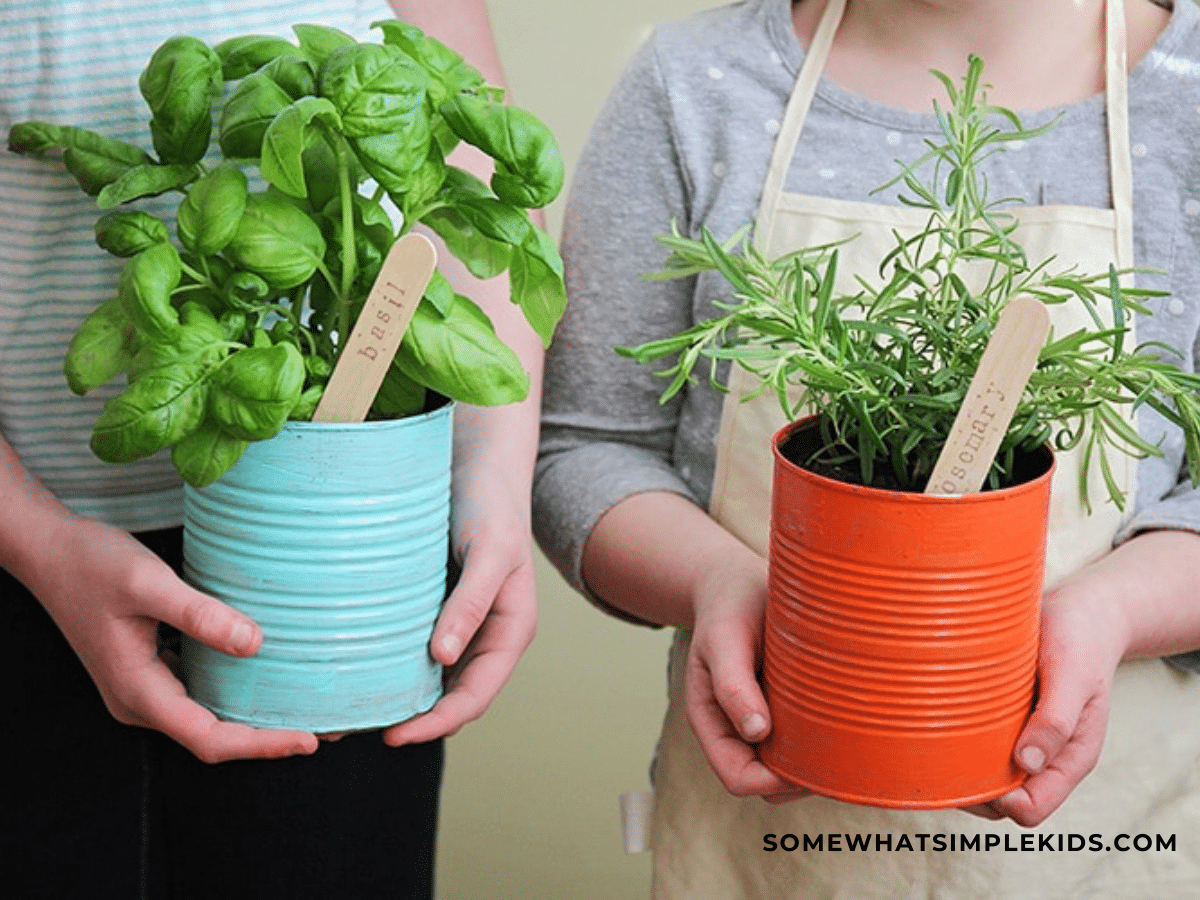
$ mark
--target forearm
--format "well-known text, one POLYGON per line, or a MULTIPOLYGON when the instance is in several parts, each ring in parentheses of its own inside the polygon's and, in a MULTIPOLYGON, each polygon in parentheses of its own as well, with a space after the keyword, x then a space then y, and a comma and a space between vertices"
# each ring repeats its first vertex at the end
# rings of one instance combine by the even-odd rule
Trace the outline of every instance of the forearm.
MULTIPOLYGON (((456 493, 471 497, 482 478, 501 488, 504 497, 513 500, 510 510, 519 510, 526 521, 537 443, 542 377, 543 345, 511 299, 506 275, 484 281, 475 280, 461 263, 448 254, 438 238, 431 235, 439 246, 439 268, 458 292, 471 298, 490 318, 500 339, 517 353, 530 377, 530 391, 525 401, 492 409, 460 405, 455 422, 456 493)), ((494 40, 486 0, 390 0, 397 17, 425 31, 463 56, 491 84, 506 87, 506 79, 494 40)), ((447 160, 485 180, 491 176, 492 161, 476 148, 460 143, 447 160)), ((534 221, 541 223, 540 211, 533 211, 534 221)))
MULTIPOLYGON (((606 602, 644 621, 685 628, 694 628, 698 613, 703 616, 706 598, 721 596, 723 589, 742 583, 755 587, 746 594, 756 594, 765 583, 766 562, 716 522, 692 501, 673 493, 656 491, 636 494, 617 504, 600 519, 586 542, 583 558, 583 577, 589 589, 606 602)), ((747 604, 761 600, 756 596, 745 596, 747 604)))
POLYGON ((53 496, 25 467, 7 442, 0 437, 0 509, 5 510, 0 520, 0 566, 37 593, 48 555, 52 548, 60 545, 59 536, 79 518, 53 496))
MULTIPOLYGON (((1119 619, 1124 633, 1124 659, 1166 655, 1200 648, 1200 534, 1180 530, 1158 530, 1145 532, 1123 544, 1080 574, 1086 588, 1092 592, 1099 607, 1119 619)), ((1047 602, 1054 602, 1056 591, 1047 596, 1047 602)))

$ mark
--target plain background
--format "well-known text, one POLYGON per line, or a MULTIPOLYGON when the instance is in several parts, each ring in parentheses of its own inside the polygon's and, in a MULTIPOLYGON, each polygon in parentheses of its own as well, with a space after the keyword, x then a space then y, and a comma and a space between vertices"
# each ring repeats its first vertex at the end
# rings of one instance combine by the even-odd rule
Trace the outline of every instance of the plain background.
MULTIPOLYGON (((438 900, 619 900, 649 897, 650 854, 626 855, 621 832, 618 797, 624 791, 648 789, 648 771, 665 707, 665 669, 669 632, 631 626, 604 616, 568 587, 539 556, 539 633, 511 680, 484 718, 467 726, 449 742, 438 859, 438 900)), ((514 102, 531 109, 553 129, 562 147, 569 181, 586 135, 619 72, 655 23, 719 4, 719 0, 613 0, 597 3, 562 0, 488 0, 514 102)), ((548 208, 547 229, 557 239, 561 228, 562 198, 548 208)))

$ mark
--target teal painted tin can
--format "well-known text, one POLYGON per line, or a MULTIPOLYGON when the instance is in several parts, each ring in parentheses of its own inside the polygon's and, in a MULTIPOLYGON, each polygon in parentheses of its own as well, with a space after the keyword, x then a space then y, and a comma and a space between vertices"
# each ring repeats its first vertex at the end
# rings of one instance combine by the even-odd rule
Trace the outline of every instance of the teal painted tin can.
POLYGON ((442 671, 429 654, 429 642, 446 590, 449 526, 452 404, 405 419, 348 424, 290 422, 278 437, 252 444, 238 463, 212 486, 185 489, 184 574, 191 584, 244 612, 262 627, 265 642, 253 658, 231 657, 185 637, 182 654, 184 679, 190 695, 225 720, 260 726, 324 732, 377 728, 400 722, 429 709, 442 694, 442 671))

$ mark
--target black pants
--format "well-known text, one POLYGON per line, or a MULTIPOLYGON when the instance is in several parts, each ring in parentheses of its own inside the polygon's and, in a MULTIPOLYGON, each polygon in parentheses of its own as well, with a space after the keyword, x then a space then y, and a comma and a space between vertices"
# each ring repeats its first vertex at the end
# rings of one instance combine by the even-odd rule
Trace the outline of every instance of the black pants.
MULTIPOLYGON (((431 898, 439 792, 443 763, 443 742, 395 749, 385 746, 377 732, 355 735, 322 746, 312 757, 205 764, 158 732, 121 725, 109 715, 84 668, 41 605, 14 579, 0 570, 0 688, 3 734, 0 738, 0 895, 20 900, 27 898, 131 898, 229 900, 236 898, 431 898)), ((141 536, 146 543, 177 567, 181 534, 176 530, 141 536)))

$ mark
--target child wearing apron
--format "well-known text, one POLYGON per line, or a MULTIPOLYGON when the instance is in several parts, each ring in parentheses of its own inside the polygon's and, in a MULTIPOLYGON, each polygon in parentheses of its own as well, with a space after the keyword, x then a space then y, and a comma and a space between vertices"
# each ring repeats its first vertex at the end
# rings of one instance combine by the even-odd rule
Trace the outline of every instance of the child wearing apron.
MULTIPOLYGON (((706 224, 723 240, 737 227, 758 171, 754 240, 770 256, 838 239, 841 278, 871 277, 899 232, 919 228, 928 214, 849 190, 795 191, 796 166, 817 166, 817 181, 836 182, 843 167, 873 168, 881 154, 848 142, 831 151, 840 118, 867 118, 888 145, 924 148, 901 128, 919 125, 914 115, 881 109, 821 79, 847 3, 829 1, 804 55, 787 42, 797 40, 785 1, 761 0, 698 16, 660 34, 618 87, 582 161, 563 235, 573 307, 548 358, 542 456, 535 496, 539 540, 569 579, 601 606, 631 619, 678 626, 669 663, 669 704, 655 767, 652 837, 655 898, 1180 897, 1200 874, 1198 779, 1200 684, 1157 656, 1200 646, 1200 586, 1189 574, 1200 560, 1200 505, 1189 483, 1179 481, 1180 447, 1162 420, 1139 415, 1138 428, 1163 437, 1164 459, 1118 461, 1116 480, 1137 500, 1124 510, 1097 503, 1089 515, 1078 501, 1079 459, 1061 453, 1055 478, 1047 566, 1047 598, 1140 578, 1112 564, 1167 557, 1154 575, 1171 588, 1150 594, 1124 641, 1081 643, 1083 660, 1043 654, 1041 710, 1017 747, 1045 754, 1021 759, 1035 774, 1025 790, 982 811, 1038 826, 1033 836, 1011 821, 969 817, 961 811, 888 811, 811 797, 770 805, 754 794, 793 799, 800 793, 768 773, 752 752, 769 723, 753 677, 757 662, 770 492, 770 437, 784 422, 773 394, 746 400, 757 386, 742 369, 723 372, 727 395, 698 384, 666 409, 651 406, 664 385, 603 355, 605 347, 665 337, 708 315, 721 289, 703 276, 681 287, 641 288, 621 278, 647 258, 631 241, 650 227, 695 234, 706 224), (791 56, 798 64, 778 119, 767 120, 767 139, 739 127, 738 92, 748 108, 778 83, 769 66, 787 67, 791 56), (1054 667, 1074 665, 1112 678, 1087 694, 1054 667), (1122 853, 1119 835, 1148 835, 1171 850, 1122 853), (742 59, 719 55, 721 30, 742 30, 742 59), (847 852, 844 840, 814 844, 820 835, 867 836, 867 849, 847 852), (1075 788, 1098 753, 1108 707, 1112 712, 1096 770, 1075 788), (1051 738, 1050 721, 1067 712, 1068 732, 1051 738), (623 126, 644 132, 623 142, 610 136, 623 126), (638 227, 632 219, 649 214, 668 217, 638 227), (633 235, 611 238, 619 223, 632 225, 633 235), (663 169, 641 179, 635 171, 658 165, 663 169), (820 161, 806 159, 806 146, 819 148, 820 161), (693 516, 707 502, 711 522, 693 516), (1149 533, 1116 552, 1112 545, 1149 533)), ((1014 208, 1027 256, 1087 273, 1159 263, 1167 275, 1138 277, 1140 284, 1169 287, 1173 295, 1137 324, 1137 342, 1167 338, 1190 367, 1197 323, 1193 302, 1195 234, 1186 221, 1187 198, 1142 191, 1134 162, 1150 154, 1141 135, 1158 135, 1172 114, 1148 115, 1140 95, 1131 100, 1123 3, 1110 0, 1104 25, 1104 94, 1067 106, 1061 126, 1092 138, 1101 176, 1096 191, 1065 189, 1052 168, 1028 205, 1014 208), (1155 214, 1159 202, 1185 210, 1166 248, 1137 218, 1142 208, 1155 214)), ((1144 64, 1165 72, 1197 57, 1196 10, 1178 8, 1144 64)), ((1022 180, 1042 164, 1027 157, 988 170, 994 198, 1007 177, 1022 180)), ((1088 326, 1078 309, 1052 307, 1056 334, 1088 326)), ((1181 106, 1200 95, 1185 90, 1176 99, 1181 106)), ((1095 616, 1117 608, 1098 599, 1095 616)), ((1056 648, 1062 638, 1044 634, 1044 645, 1056 648)))

